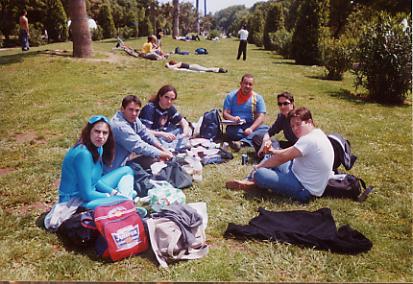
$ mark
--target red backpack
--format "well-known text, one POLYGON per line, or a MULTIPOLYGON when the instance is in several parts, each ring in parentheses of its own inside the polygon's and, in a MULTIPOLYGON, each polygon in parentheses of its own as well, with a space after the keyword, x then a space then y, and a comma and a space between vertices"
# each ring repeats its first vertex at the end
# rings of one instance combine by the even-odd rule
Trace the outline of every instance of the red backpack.
POLYGON ((96 244, 97 248, 98 254, 105 258, 115 261, 143 252, 148 248, 148 241, 141 218, 137 213, 134 204, 131 200, 126 200, 108 205, 104 205, 96 207, 94 215, 96 226, 101 235, 96 244))

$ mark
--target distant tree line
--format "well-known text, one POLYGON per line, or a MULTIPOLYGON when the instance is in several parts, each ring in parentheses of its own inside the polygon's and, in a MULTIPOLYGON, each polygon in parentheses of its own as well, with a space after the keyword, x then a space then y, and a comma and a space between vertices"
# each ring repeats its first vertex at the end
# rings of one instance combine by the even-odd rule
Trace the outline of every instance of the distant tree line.
POLYGON ((215 27, 229 36, 236 36, 242 24, 246 25, 249 32, 248 42, 277 53, 284 57, 294 59, 297 64, 310 65, 325 65, 327 72, 327 79, 342 80, 345 71, 350 70, 356 75, 355 85, 365 87, 368 91, 370 97, 377 101, 388 103, 401 103, 411 91, 412 75, 411 12, 412 2, 408 0, 270 0, 265 2, 259 2, 248 9, 241 5, 232 6, 218 12, 214 15, 215 27))
MULTIPOLYGON (((88 14, 90 18, 94 19, 99 27, 91 33, 94 40, 119 36, 123 38, 147 36, 161 30, 166 34, 171 34, 173 30, 173 25, 174 7, 172 3, 167 3, 161 4, 154 0, 85 0, 88 14)), ((48 42, 65 41, 69 38, 70 33, 67 23, 70 18, 69 9, 69 4, 70 0, 0 0, 0 39, 2 34, 5 40, 3 44, 15 43, 11 38, 18 36, 18 19, 20 11, 25 8, 28 12, 28 16, 31 29, 31 40, 33 41, 47 30, 48 38, 48 42)), ((196 17, 196 11, 192 4, 187 2, 181 3, 175 0, 174 3, 179 6, 180 20, 177 29, 181 35, 185 35, 191 32, 195 31, 196 25, 195 21, 196 17)), ((200 18, 201 31, 212 28, 212 15, 200 18)))

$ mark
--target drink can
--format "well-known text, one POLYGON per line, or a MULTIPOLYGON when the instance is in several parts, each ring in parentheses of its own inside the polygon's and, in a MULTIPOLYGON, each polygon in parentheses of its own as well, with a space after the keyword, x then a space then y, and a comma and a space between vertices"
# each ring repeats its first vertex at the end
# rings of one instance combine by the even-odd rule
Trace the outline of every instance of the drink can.
POLYGON ((241 159, 242 165, 244 165, 248 164, 248 155, 246 154, 242 154, 241 158, 242 160, 241 159))

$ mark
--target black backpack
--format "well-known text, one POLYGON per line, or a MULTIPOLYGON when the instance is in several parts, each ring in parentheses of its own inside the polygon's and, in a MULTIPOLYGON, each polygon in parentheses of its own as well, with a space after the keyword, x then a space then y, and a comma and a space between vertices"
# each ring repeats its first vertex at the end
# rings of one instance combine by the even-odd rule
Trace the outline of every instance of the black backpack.
POLYGON ((362 202, 366 199, 368 195, 373 189, 372 187, 366 187, 365 183, 362 179, 358 178, 353 175, 349 174, 337 174, 328 180, 328 183, 322 197, 327 196, 335 198, 346 198, 361 202, 362 202))
POLYGON ((89 210, 78 213, 76 213, 62 223, 59 227, 57 233, 61 238, 69 244, 80 248, 84 248, 89 247, 94 245, 96 240, 99 235, 94 220, 94 215, 93 210, 89 210))
POLYGON ((344 166, 346 170, 350 170, 353 166, 357 158, 353 153, 352 155, 350 142, 347 140, 341 135, 337 133, 333 133, 333 134, 328 135, 328 140, 329 139, 334 151, 334 159, 333 170, 337 173, 338 173, 337 169, 340 165, 344 166))
POLYGON ((183 189, 191 186, 192 184, 192 176, 185 172, 185 170, 181 167, 177 161, 173 160, 172 161, 168 161, 166 167, 162 168, 158 174, 153 176, 152 178, 156 180, 165 180, 169 182, 172 186, 176 188, 183 189))
POLYGON ((212 110, 204 113, 202 123, 200 129, 200 137, 208 139, 212 139, 214 141, 222 140, 223 136, 223 131, 221 123, 221 118, 218 109, 214 109, 212 110))

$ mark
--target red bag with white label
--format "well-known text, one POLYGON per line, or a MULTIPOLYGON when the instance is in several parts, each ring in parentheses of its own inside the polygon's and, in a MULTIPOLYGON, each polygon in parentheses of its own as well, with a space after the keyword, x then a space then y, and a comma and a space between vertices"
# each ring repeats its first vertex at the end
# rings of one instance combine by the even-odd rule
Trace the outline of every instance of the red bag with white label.
POLYGON ((134 204, 130 199, 113 204, 100 206, 96 207, 94 215, 96 226, 101 236, 97 241, 96 246, 98 255, 113 261, 117 261, 142 252, 148 249, 148 241, 141 218, 137 213, 134 204))

